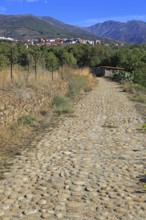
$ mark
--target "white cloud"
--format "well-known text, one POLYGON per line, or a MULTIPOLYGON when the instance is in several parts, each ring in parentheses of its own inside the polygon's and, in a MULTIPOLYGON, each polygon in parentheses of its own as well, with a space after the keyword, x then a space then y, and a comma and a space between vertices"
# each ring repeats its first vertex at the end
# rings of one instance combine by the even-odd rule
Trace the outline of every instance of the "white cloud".
POLYGON ((91 18, 87 19, 74 23, 74 25, 86 26, 90 26, 95 24, 97 23, 101 23, 105 21, 112 20, 117 21, 124 22, 132 20, 139 20, 146 21, 146 14, 144 15, 133 15, 121 16, 109 17, 95 18, 91 18))

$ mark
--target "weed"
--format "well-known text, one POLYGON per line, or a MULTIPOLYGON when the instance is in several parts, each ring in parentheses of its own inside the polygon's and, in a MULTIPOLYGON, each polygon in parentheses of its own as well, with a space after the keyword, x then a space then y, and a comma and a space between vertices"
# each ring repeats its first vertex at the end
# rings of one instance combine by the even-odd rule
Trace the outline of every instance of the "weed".
POLYGON ((68 95, 69 97, 73 97, 77 96, 80 92, 81 90, 85 90, 87 87, 87 85, 85 79, 81 76, 72 76, 69 80, 69 90, 68 95))
POLYGON ((69 98, 64 97, 60 96, 56 96, 53 98, 52 105, 52 106, 55 112, 59 114, 59 115, 65 113, 72 113, 73 111, 73 107, 71 102, 69 98))
POLYGON ((123 91, 126 92, 133 94, 129 96, 129 99, 132 101, 144 103, 146 103, 146 88, 138 84, 135 84, 130 82, 127 82, 123 83, 123 91))
POLYGON ((35 120, 36 122, 36 118, 30 115, 23 115, 25 116, 21 116, 18 120, 18 123, 27 125, 31 125, 35 120))
POLYGON ((68 95, 69 98, 73 98, 77 96, 82 91, 88 92, 91 91, 92 88, 94 83, 94 79, 92 74, 90 72, 88 68, 80 69, 65 68, 64 71, 64 77, 68 82, 69 86, 69 90, 67 95, 68 95))
POLYGON ((15 123, 10 126, 10 131, 12 135, 15 135, 16 134, 18 130, 18 125, 20 124, 17 123, 15 123))
POLYGON ((146 95, 142 93, 138 93, 129 97, 131 101, 139 102, 144 103, 146 103, 146 95))
MULTIPOLYGON (((144 175, 144 183, 145 181, 144 186, 145 191, 146 189, 146 172, 144 175)), ((146 129, 146 125, 145 123, 145 127, 146 129)))
MULTIPOLYGON (((146 131, 146 123, 144 123, 141 128, 142 128, 143 131, 146 131)), ((145 173, 145 175, 146 175, 146 174, 145 173)))

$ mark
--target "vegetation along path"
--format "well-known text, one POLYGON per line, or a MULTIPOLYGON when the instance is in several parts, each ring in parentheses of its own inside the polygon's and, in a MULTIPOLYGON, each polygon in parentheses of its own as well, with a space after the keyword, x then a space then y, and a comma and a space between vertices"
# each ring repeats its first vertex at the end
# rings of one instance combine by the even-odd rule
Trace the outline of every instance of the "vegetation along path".
POLYGON ((94 219, 101 220, 112 220, 116 219, 129 220, 142 220, 146 219, 146 192, 144 186, 145 178, 144 173, 145 169, 146 143, 146 134, 138 130, 144 122, 141 117, 136 111, 132 102, 128 100, 126 93, 123 93, 119 85, 102 78, 100 78, 97 87, 76 104, 74 117, 68 117, 41 140, 30 152, 26 151, 16 157, 10 171, 5 173, 5 179, 0 181, 0 219, 7 220, 21 219, 35 220, 46 219, 51 220, 56 219, 71 220, 90 220, 94 219))

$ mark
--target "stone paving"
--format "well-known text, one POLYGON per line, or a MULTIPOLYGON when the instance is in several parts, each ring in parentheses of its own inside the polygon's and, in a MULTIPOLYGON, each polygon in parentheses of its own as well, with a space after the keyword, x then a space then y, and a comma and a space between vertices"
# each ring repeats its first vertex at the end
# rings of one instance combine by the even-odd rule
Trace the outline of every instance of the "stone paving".
POLYGON ((5 179, 0 181, 0 220, 39 220, 43 219, 52 220, 60 219, 67 220, 132 220, 146 220, 146 191, 143 184, 139 179, 143 177, 146 167, 146 134, 142 133, 139 129, 144 122, 141 117, 136 111, 133 103, 128 100, 126 93, 121 92, 120 86, 105 79, 101 78, 96 88, 88 94, 76 105, 75 110, 74 117, 68 117, 59 123, 57 127, 53 129, 51 133, 46 134, 38 144, 35 140, 30 147, 30 151, 23 152, 14 159, 14 163, 9 170, 4 173, 5 179))

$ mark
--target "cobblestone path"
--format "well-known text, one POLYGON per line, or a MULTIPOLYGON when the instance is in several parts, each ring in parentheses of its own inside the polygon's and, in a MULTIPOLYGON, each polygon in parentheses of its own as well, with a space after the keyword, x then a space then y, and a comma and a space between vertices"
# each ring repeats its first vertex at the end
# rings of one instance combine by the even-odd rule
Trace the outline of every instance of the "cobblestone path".
POLYGON ((50 133, 46 134, 38 144, 34 141, 32 144, 34 147, 29 151, 24 152, 16 157, 10 171, 4 172, 5 179, 0 181, 0 220, 39 220, 43 219, 52 220, 60 219, 65 220, 119 220, 146 220, 146 193, 142 179, 144 175, 146 160, 146 135, 138 130, 141 126, 143 122, 142 118, 136 111, 133 103, 129 101, 126 94, 122 92, 118 85, 105 79, 101 78, 97 87, 86 96, 76 105, 75 110, 74 117, 67 117, 50 133))

